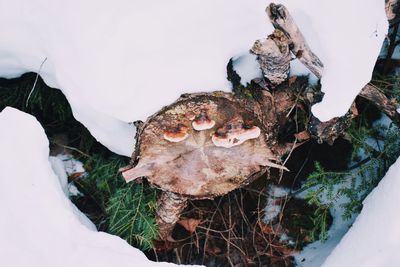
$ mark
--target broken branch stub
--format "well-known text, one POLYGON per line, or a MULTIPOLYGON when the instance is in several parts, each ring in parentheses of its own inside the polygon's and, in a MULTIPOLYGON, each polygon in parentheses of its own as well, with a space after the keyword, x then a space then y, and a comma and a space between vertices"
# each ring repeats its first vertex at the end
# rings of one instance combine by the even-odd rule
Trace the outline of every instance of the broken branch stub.
POLYGON ((400 126, 400 115, 397 111, 398 106, 399 108, 399 103, 394 99, 388 99, 385 94, 375 87, 375 86, 368 84, 361 91, 359 95, 360 96, 368 100, 384 113, 395 123, 400 126))
POLYGON ((291 57, 289 47, 289 40, 280 30, 276 30, 265 39, 261 40, 257 40, 251 49, 250 52, 257 55, 257 59, 259 63, 264 76, 272 85, 278 85, 287 80, 289 72, 291 57))

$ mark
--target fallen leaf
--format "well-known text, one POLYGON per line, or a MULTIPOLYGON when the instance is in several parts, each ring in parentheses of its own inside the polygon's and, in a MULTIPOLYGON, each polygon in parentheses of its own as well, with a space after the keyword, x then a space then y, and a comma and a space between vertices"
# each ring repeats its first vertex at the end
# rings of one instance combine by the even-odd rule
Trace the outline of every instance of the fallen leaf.
POLYGON ((289 78, 288 81, 288 85, 291 86, 294 82, 295 84, 296 79, 297 81, 297 76, 293 76, 289 78))
POLYGON ((304 131, 300 132, 293 135, 299 140, 297 141, 302 141, 310 139, 311 137, 308 131, 304 131))
POLYGON ((178 225, 179 224, 187 230, 188 232, 193 233, 194 233, 197 227, 200 223, 200 220, 198 219, 188 218, 190 219, 182 219, 178 221, 178 225))
POLYGON ((68 176, 69 180, 73 181, 74 180, 78 179, 79 178, 85 174, 85 172, 77 172, 73 173, 68 176))

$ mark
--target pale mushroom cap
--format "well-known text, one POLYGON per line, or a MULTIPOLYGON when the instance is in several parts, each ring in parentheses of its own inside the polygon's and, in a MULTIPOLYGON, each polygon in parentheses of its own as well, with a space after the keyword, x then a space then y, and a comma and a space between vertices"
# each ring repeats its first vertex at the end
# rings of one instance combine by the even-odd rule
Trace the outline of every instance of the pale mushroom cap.
POLYGON ((189 136, 188 129, 189 128, 184 125, 180 124, 175 128, 174 128, 171 130, 166 130, 163 135, 164 139, 170 142, 180 142, 184 140, 189 136))
POLYGON ((192 128, 198 131, 207 130, 213 128, 215 125, 215 121, 213 120, 206 120, 202 121, 200 120, 196 120, 192 122, 192 128))
POLYGON ((194 129, 198 131, 207 130, 213 128, 215 124, 215 121, 211 119, 210 118, 207 113, 207 110, 202 110, 200 114, 195 117, 192 123, 193 130, 194 129))
POLYGON ((219 136, 215 134, 212 137, 212 142, 213 142, 215 146, 229 148, 240 145, 246 141, 252 139, 258 138, 260 136, 261 132, 260 128, 256 126, 254 126, 249 129, 243 129, 243 130, 231 133, 227 133, 226 136, 219 136))

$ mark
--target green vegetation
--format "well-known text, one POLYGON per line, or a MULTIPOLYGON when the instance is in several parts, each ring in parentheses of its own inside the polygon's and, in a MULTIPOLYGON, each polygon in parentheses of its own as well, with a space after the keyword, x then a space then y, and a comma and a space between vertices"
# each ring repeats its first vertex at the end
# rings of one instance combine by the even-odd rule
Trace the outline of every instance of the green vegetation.
POLYGON ((348 132, 351 138, 353 146, 352 160, 353 164, 347 170, 339 172, 335 171, 328 171, 323 168, 320 163, 315 162, 315 171, 309 175, 307 180, 302 189, 307 191, 306 199, 312 204, 318 206, 313 215, 313 219, 315 226, 315 232, 319 233, 318 238, 325 241, 328 237, 326 221, 326 215, 336 204, 339 199, 345 197, 346 201, 340 205, 344 210, 343 219, 349 219, 361 211, 363 201, 367 196, 377 185, 391 165, 400 155, 400 129, 392 123, 388 126, 378 125, 373 125, 366 120, 366 116, 362 116, 354 121, 348 132))
POLYGON ((131 244, 138 244, 142 249, 147 250, 153 247, 152 241, 158 237, 158 232, 154 216, 156 208, 156 195, 154 190, 143 184, 136 184, 132 183, 127 187, 117 189, 110 199, 107 206, 107 213, 109 216, 109 232, 125 239, 131 244))
POLYGON ((125 183, 118 170, 129 163, 129 158, 124 157, 114 154, 95 140, 84 126, 74 119, 71 109, 67 100, 60 90, 47 87, 43 81, 39 79, 28 100, 36 75, 31 73, 16 79, 0 79, 0 111, 8 105, 35 116, 44 128, 49 138, 52 147, 57 145, 52 137, 61 133, 67 136, 68 142, 67 147, 72 149, 73 156, 83 162, 88 175, 78 178, 70 177, 79 190, 82 194, 71 199, 96 225, 99 230, 118 235, 126 240, 131 244, 145 250, 152 248, 153 241, 158 235, 155 219, 156 191, 147 184, 125 183))

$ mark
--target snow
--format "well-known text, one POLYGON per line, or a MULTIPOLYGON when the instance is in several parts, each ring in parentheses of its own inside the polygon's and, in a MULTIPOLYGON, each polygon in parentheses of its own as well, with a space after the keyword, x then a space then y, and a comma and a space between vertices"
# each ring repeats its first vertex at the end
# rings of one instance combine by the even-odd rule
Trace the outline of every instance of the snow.
MULTIPOLYGON (((354 214, 351 218, 346 219, 342 218, 345 211, 343 204, 348 203, 349 199, 345 196, 341 195, 334 204, 334 205, 330 210, 333 220, 332 224, 328 232, 329 237, 325 242, 317 241, 308 245, 298 254, 294 255, 298 266, 301 267, 319 267, 326 261, 328 257, 341 241, 344 236, 345 236, 356 219, 358 214, 354 214)), ((382 114, 381 118, 373 123, 372 127, 380 132, 384 137, 387 130, 383 130, 389 128, 392 122, 391 119, 384 114, 382 114)), ((384 143, 371 137, 366 140, 367 144, 375 149, 379 150, 383 148, 384 143)), ((332 192, 336 192, 345 186, 350 186, 351 182, 351 179, 347 179, 347 183, 335 185, 332 192)), ((354 183, 358 186, 362 182, 363 176, 358 175, 356 168, 351 175, 355 175, 356 179, 354 183)), ((366 154, 364 150, 361 148, 358 154, 360 158, 367 158, 369 154, 366 154)), ((322 203, 327 203, 328 196, 324 195, 321 199, 322 203)), ((307 195, 307 190, 296 196, 303 198, 307 195)), ((357 264, 355 265, 342 265, 345 266, 366 266, 368 265, 357 264)), ((364 242, 361 236, 359 242, 364 242)), ((338 264, 332 266, 343 266, 338 264)), ((352 165, 356 162, 354 162, 349 165, 352 165)), ((343 254, 341 257, 345 257, 343 254)))
MULTIPOLYGON (((145 119, 154 112, 178 98, 181 93, 218 90, 230 90, 230 85, 226 79, 226 65, 231 57, 245 62, 241 69, 247 70, 242 82, 248 82, 256 72, 247 55, 254 41, 265 37, 273 31, 264 11, 270 0, 248 0, 158 0, 144 1, 120 0, 116 1, 40 0, 0 0, 0 23, 7 26, 2 28, 2 41, 0 45, 0 75, 4 77, 14 77, 28 71, 39 72, 47 84, 61 89, 70 103, 75 117, 87 127, 95 138, 115 152, 128 156, 132 154, 135 128, 127 122, 145 119)), ((387 24, 384 12, 384 0, 340 0, 330 1, 308 0, 287 0, 279 2, 286 4, 305 36, 311 48, 326 65, 321 89, 326 93, 324 101, 312 109, 321 120, 344 114, 360 89, 369 81, 376 58, 387 29, 387 24)))
POLYGON ((289 9, 312 50, 324 62, 324 71, 321 83, 325 96, 323 102, 314 106, 311 111, 323 122, 333 117, 344 115, 359 92, 371 79, 373 69, 388 29, 388 24, 384 9, 384 1, 376 0, 345 0, 325 1, 313 0, 303 1, 285 0, 280 2, 284 3, 289 9))
POLYGON ((265 214, 263 218, 263 222, 266 224, 272 223, 277 217, 281 212, 282 209, 280 200, 288 195, 290 191, 289 189, 271 184, 271 185, 268 186, 267 193, 268 197, 267 198, 267 203, 265 209, 265 214))
POLYGON ((399 226, 400 212, 400 196, 399 192, 400 188, 400 158, 391 167, 383 179, 379 184, 363 202, 363 209, 353 225, 323 265, 324 267, 337 266, 348 266, 383 267, 399 266, 398 253, 400 249, 400 230, 399 226))
POLYGON ((241 84, 245 86, 250 83, 252 79, 264 77, 263 76, 260 67, 256 59, 257 57, 254 55, 249 53, 233 59, 233 68, 236 72, 241 78, 241 84))
POLYGON ((50 156, 49 161, 54 172, 57 176, 59 178, 60 184, 64 192, 67 197, 80 195, 81 194, 78 189, 73 182, 68 183, 68 176, 75 174, 79 174, 79 178, 83 178, 86 174, 85 170, 83 167, 83 163, 73 158, 72 155, 60 154, 56 156, 50 156))
MULTIPOLYGON (((345 221, 342 216, 345 210, 341 205, 348 201, 346 197, 341 197, 335 204, 335 205, 330 211, 333 218, 332 224, 329 229, 328 234, 329 238, 325 242, 317 241, 312 243, 308 245, 298 254, 294 255, 298 267, 320 267, 337 245, 341 239, 346 233, 351 225, 354 221, 355 217, 351 218, 345 221)), ((334 188, 334 191, 336 191, 344 185, 339 185, 334 188)), ((304 191, 302 194, 296 197, 303 197, 307 194, 304 191)))
POLYGON ((49 144, 44 131, 38 122, 31 116, 12 108, 6 108, 0 114, 0 208, 1 212, 0 227, 0 252, 1 266, 21 267, 25 266, 40 267, 50 267, 54 266, 65 267, 74 266, 78 267, 95 266, 100 267, 123 266, 177 266, 172 264, 152 262, 146 259, 145 255, 137 249, 132 247, 118 237, 95 230, 94 226, 69 200, 65 195, 60 184, 49 163, 49 144))

